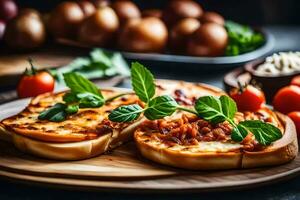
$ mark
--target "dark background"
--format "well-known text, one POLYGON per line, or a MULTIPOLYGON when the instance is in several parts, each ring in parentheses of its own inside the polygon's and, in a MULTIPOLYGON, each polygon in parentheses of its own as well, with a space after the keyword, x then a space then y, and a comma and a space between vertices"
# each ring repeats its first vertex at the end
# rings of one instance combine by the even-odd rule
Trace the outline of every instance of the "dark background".
MULTIPOLYGON (((294 25, 300 25, 300 17, 299 13, 300 7, 300 0, 197 0, 202 6, 205 10, 209 10, 216 11, 222 14, 226 19, 230 19, 238 22, 253 25, 271 25, 275 24, 294 25)), ((33 7, 38 9, 42 11, 48 11, 52 9, 61 0, 16 0, 17 3, 23 7, 33 7)), ((160 8, 164 6, 168 1, 166 0, 134 0, 140 7, 145 8, 160 8)))

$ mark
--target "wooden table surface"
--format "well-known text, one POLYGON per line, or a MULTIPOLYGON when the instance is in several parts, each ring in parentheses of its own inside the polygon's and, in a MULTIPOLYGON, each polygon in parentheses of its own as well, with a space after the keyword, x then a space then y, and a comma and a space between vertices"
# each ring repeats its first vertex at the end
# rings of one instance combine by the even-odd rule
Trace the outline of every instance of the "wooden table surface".
MULTIPOLYGON (((0 200, 13 199, 11 200, 20 199, 41 199, 45 200, 50 199, 91 199, 89 200, 98 199, 124 199, 128 200, 143 199, 151 200, 156 199, 198 199, 228 199, 233 200, 237 199, 241 200, 260 199, 268 199, 272 200, 283 199, 285 200, 300 199, 300 176, 283 183, 279 183, 254 189, 246 189, 242 191, 215 192, 196 194, 189 193, 181 194, 173 194, 169 193, 165 194, 143 194, 121 193, 117 191, 108 193, 106 192, 98 192, 76 191, 73 189, 64 190, 52 188, 46 188, 36 185, 20 184, 15 182, 13 183, 6 180, 0 180, 0 200)), ((208 74, 201 73, 197 74, 177 69, 173 71, 154 71, 155 77, 160 78, 180 79, 185 80, 203 82, 211 84, 222 88, 222 78, 227 71, 221 71, 208 74)), ((275 35, 276 41, 274 52, 282 50, 300 50, 300 27, 266 27, 275 35)), ((129 82, 124 82, 123 87, 129 87, 129 82)))

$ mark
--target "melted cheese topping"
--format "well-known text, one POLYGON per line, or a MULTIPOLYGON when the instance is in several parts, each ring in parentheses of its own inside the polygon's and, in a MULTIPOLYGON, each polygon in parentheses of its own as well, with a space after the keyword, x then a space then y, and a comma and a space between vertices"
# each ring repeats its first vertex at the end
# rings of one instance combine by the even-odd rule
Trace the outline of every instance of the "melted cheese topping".
POLYGON ((146 135, 145 135, 141 132, 137 131, 135 134, 136 141, 140 141, 144 143, 144 144, 160 150, 166 149, 179 152, 182 153, 197 153, 218 152, 222 152, 222 153, 226 152, 239 151, 239 150, 242 146, 242 145, 238 143, 228 142, 220 142, 216 141, 206 142, 199 142, 198 144, 194 145, 181 145, 177 144, 171 145, 171 146, 159 140, 156 140, 146 135))
POLYGON ((157 141, 152 144, 161 148, 167 148, 174 151, 187 152, 195 153, 208 152, 226 152, 238 150, 242 147, 242 145, 238 143, 230 143, 211 141, 213 142, 200 142, 196 145, 182 146, 184 145, 175 145, 170 147, 170 146, 163 144, 165 143, 160 143, 157 141))
POLYGON ((156 91, 157 95, 169 95, 174 96, 174 91, 179 90, 181 90, 187 97, 188 98, 197 98, 203 96, 210 96, 208 95, 219 96, 226 93, 221 90, 216 89, 218 88, 213 88, 209 86, 202 84, 193 83, 181 81, 174 81, 162 80, 156 82, 157 86, 158 86, 156 91))

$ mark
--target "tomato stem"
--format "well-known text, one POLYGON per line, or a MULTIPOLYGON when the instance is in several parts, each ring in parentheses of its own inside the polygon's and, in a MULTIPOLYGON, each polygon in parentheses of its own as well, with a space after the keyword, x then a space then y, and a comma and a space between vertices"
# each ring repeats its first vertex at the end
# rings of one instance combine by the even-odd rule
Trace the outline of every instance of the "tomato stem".
POLYGON ((245 86, 244 87, 240 81, 237 81, 238 86, 238 90, 240 94, 244 92, 245 86))
POLYGON ((27 59, 31 67, 30 75, 31 73, 31 75, 35 75, 36 74, 36 70, 33 64, 33 62, 32 58, 29 58, 27 59))

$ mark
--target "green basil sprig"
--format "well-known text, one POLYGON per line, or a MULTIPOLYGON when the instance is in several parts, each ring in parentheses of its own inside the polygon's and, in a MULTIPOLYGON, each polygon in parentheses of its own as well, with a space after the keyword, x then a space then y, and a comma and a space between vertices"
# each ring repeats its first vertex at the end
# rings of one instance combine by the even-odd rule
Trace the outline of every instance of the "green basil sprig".
POLYGON ((149 70, 139 63, 138 62, 134 62, 133 64, 132 62, 131 77, 133 90, 134 90, 136 94, 139 98, 141 100, 144 102, 148 103, 150 100, 155 94, 155 88, 154 79, 152 74, 149 70))
POLYGON ((140 115, 140 114, 144 112, 145 117, 151 120, 158 119, 168 116, 172 115, 177 109, 178 105, 174 98, 168 95, 154 97, 155 93, 155 85, 153 76, 151 72, 141 64, 137 62, 133 62, 131 68, 131 76, 132 86, 135 93, 139 98, 142 102, 146 103, 145 108, 141 108, 140 106, 134 105, 128 105, 122 106, 113 110, 109 115, 109 120, 116 122, 128 122, 137 119, 140 115))
POLYGON ((80 108, 95 108, 103 106, 105 103, 110 101, 121 96, 125 95, 127 94, 119 94, 114 97, 108 99, 104 99, 103 94, 102 96, 101 90, 98 89, 96 85, 78 73, 71 72, 63 75, 66 85, 70 88, 70 92, 66 93, 63 97, 64 103, 58 103, 42 112, 39 114, 38 119, 43 120, 47 120, 51 121, 56 122, 64 121, 68 115, 74 114, 78 112, 80 108))
POLYGON ((268 145, 273 142, 281 138, 282 136, 281 132, 278 128, 271 124, 263 122, 259 120, 249 120, 243 121, 238 124, 234 123, 234 116, 237 111, 237 107, 235 102, 229 97, 224 95, 219 98, 210 96, 200 97, 197 101, 195 105, 195 109, 200 117, 214 124, 222 122, 227 121, 233 126, 233 130, 231 134, 231 138, 235 141, 240 142, 247 136, 249 132, 253 133, 256 139, 260 144, 264 145, 268 145))
POLYGON ((168 95, 162 95, 164 96, 159 96, 154 98, 149 102, 148 107, 145 111, 144 113, 145 117, 146 117, 150 120, 160 119, 166 117, 164 116, 169 116, 173 114, 176 110, 178 106, 177 102, 170 96, 168 95))
POLYGON ((67 106, 65 104, 61 103, 58 103, 56 104, 50 108, 42 112, 38 117, 38 118, 42 120, 57 121, 55 122, 63 121, 66 117, 67 113, 66 110, 67 106))
POLYGON ((109 114, 109 119, 111 119, 111 121, 120 122, 127 122, 132 121, 137 119, 144 110, 145 109, 141 108, 138 104, 131 104, 133 105, 128 105, 119 107, 113 110, 114 111, 109 114))
MULTIPOLYGON (((237 125, 237 127, 239 130, 239 132, 244 132, 247 130, 254 134, 255 137, 258 142, 263 145, 268 145, 282 137, 282 135, 279 129, 271 124, 269 123, 265 123, 259 120, 249 120, 241 122, 237 125), (243 130, 240 129, 245 129, 243 130)), ((233 130, 232 137, 235 137, 235 134, 238 134, 234 131, 233 130)), ((245 137, 248 135, 243 134, 243 137, 245 137)), ((237 140, 240 141, 240 140, 241 139, 237 140)))
POLYGON ((258 142, 263 145, 268 145, 282 137, 281 131, 276 127, 274 125, 257 120, 249 120, 241 122, 237 125, 234 121, 234 117, 237 111, 236 103, 229 97, 225 95, 221 96, 222 97, 206 96, 200 97, 195 104, 194 109, 179 106, 173 97, 166 95, 154 97, 155 91, 155 87, 153 74, 142 65, 136 62, 132 64, 131 74, 133 89, 138 97, 145 103, 145 107, 143 108, 136 104, 123 106, 114 109, 109 115, 109 120, 116 122, 129 122, 138 119, 142 112, 146 118, 150 120, 154 120, 163 118, 167 116, 171 116, 176 110, 180 110, 192 113, 214 124, 215 124, 227 121, 234 127, 231 136, 233 141, 241 142, 251 131, 258 142))

